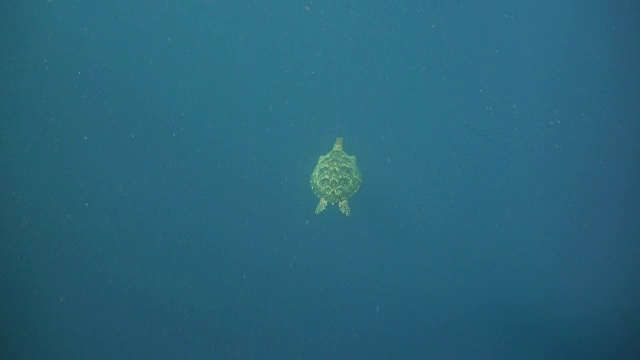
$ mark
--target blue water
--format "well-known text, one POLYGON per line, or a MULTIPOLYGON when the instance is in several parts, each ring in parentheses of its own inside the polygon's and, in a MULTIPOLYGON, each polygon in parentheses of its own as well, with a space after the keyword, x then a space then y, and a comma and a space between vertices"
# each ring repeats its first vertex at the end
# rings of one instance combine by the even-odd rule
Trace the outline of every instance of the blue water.
POLYGON ((364 1, 206 1, 202 0, 10 1, 0 4, 0 358, 31 359, 639 359, 640 352, 640 5, 634 1, 364 1), (338 136, 344 137, 346 153, 356 155, 364 178, 360 190, 350 199, 351 217, 346 217, 334 206, 315 216, 316 199, 308 182, 318 157, 329 151, 338 136))

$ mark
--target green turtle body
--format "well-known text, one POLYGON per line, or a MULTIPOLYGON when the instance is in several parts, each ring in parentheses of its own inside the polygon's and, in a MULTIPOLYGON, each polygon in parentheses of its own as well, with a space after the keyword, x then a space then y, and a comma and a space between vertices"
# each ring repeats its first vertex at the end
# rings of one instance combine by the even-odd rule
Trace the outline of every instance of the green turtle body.
POLYGON ((338 203, 341 211, 348 216, 350 215, 350 208, 347 200, 356 193, 362 182, 362 176, 356 161, 356 157, 345 153, 343 149, 343 138, 337 138, 332 151, 320 157, 317 164, 312 172, 310 181, 312 190, 320 199, 315 211, 316 215, 326 209, 327 203, 333 204, 338 203))

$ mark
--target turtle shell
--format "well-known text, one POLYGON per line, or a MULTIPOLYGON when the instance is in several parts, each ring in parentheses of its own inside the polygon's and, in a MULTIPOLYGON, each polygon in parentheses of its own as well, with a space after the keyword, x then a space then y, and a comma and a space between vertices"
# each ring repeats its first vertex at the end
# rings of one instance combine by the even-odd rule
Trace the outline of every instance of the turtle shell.
MULTIPOLYGON (((343 149, 343 138, 338 138, 335 143, 333 150, 327 154, 320 157, 316 166, 312 173, 310 182, 313 192, 323 201, 333 204, 343 202, 356 193, 362 182, 362 176, 356 161, 356 157, 345 153, 343 149)), ((316 210, 317 213, 323 210, 324 206, 320 210, 316 210)), ((349 207, 345 201, 345 206, 349 207)))

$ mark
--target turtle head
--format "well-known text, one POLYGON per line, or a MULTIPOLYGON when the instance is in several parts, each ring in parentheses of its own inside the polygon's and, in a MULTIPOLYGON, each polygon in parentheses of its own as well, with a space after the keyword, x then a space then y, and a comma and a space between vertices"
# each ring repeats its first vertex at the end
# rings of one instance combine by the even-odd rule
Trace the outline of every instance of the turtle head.
POLYGON ((337 150, 342 151, 343 149, 343 139, 342 137, 338 137, 334 145, 333 150, 337 150))

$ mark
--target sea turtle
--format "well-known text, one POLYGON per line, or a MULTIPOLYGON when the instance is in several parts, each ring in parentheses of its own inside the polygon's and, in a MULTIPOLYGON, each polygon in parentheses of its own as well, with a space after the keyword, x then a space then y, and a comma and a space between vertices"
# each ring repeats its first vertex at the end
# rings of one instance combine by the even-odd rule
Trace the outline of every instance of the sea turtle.
POLYGON ((356 161, 356 157, 351 155, 346 154, 343 150, 343 138, 337 138, 332 151, 325 155, 320 157, 312 173, 310 182, 312 190, 320 199, 315 211, 316 214, 322 212, 330 201, 331 205, 337 202, 342 213, 348 216, 350 215, 350 210, 347 199, 356 193, 362 182, 362 177, 356 161))

